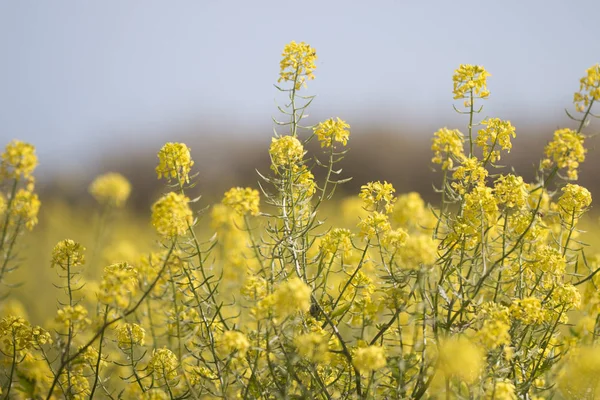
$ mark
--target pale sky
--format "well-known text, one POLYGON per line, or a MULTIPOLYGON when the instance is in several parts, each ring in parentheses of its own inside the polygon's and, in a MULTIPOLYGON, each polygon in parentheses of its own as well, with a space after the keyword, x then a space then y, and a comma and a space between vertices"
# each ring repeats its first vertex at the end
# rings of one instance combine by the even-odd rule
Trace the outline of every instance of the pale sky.
POLYGON ((100 149, 108 149, 126 134, 130 143, 164 142, 160 134, 185 123, 220 125, 233 136, 243 133, 239 126, 270 126, 270 118, 277 113, 274 103, 280 53, 286 43, 292 40, 309 42, 318 52, 316 80, 309 83, 309 94, 317 94, 313 114, 338 115, 352 123, 377 121, 385 124, 422 123, 432 127, 450 125, 458 121, 452 110, 452 71, 461 63, 483 64, 492 75, 488 86, 492 94, 485 113, 503 118, 536 121, 561 118, 586 69, 600 60, 598 33, 600 1, 306 1, 296 2, 272 1, 160 0, 0 0, 0 132, 1 145, 16 137, 37 144, 39 157, 47 163, 62 158, 66 164, 84 159, 100 149))

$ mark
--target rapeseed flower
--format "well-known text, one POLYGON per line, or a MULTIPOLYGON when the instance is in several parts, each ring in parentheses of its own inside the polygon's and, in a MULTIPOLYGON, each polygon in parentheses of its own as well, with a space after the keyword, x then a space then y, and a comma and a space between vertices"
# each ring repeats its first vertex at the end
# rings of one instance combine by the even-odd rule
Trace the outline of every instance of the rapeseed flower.
POLYGON ((164 145, 158 153, 159 163, 156 169, 157 174, 159 179, 164 177, 170 181, 172 179, 176 179, 181 186, 184 183, 189 183, 189 174, 194 163, 191 157, 190 149, 184 143, 175 143, 169 142, 164 145))
POLYGON ((314 79, 315 62, 317 58, 316 51, 309 45, 303 42, 297 43, 294 40, 285 46, 282 54, 282 59, 280 63, 280 76, 277 82, 294 82, 294 90, 299 90, 302 86, 306 87, 306 80, 310 80, 314 79))
POLYGON ((434 153, 434 156, 431 161, 436 164, 441 164, 443 170, 448 170, 453 168, 454 159, 459 160, 464 159, 464 140, 463 135, 458 129, 451 130, 445 127, 435 132, 432 141, 431 149, 434 153))
POLYGON ((395 196, 395 190, 392 184, 385 181, 383 182, 378 181, 376 182, 370 182, 365 185, 361 186, 361 192, 358 196, 364 201, 364 208, 370 211, 381 211, 387 214, 392 213, 396 199, 395 196))
POLYGON ((349 137, 349 133, 348 129, 350 128, 349 124, 339 118, 336 121, 332 118, 316 125, 313 129, 314 133, 317 137, 322 147, 331 147, 334 142, 340 143, 344 146, 346 146, 349 137))
POLYGON ((177 369, 179 365, 179 362, 176 355, 170 350, 165 347, 162 348, 154 349, 147 368, 149 373, 153 375, 155 379, 163 379, 169 381, 177 378, 178 374, 177 369))
POLYGON ((280 284, 273 294, 273 304, 276 314, 283 318, 293 315, 298 312, 308 312, 311 305, 311 296, 312 290, 308 285, 298 278, 294 277, 280 284))
POLYGON ((559 212, 561 217, 564 221, 570 222, 572 219, 574 224, 587 209, 591 205, 592 199, 591 193, 584 187, 574 184, 568 184, 561 189, 563 193, 558 201, 559 212))
POLYGON ((250 347, 250 343, 247 338, 242 332, 236 331, 226 331, 221 334, 219 341, 219 345, 224 354, 230 355, 231 354, 236 353, 236 356, 243 357, 246 353, 250 347))
POLYGON ((153 204, 152 209, 152 224, 158 233, 167 237, 172 237, 184 235, 193 223, 193 214, 189 206, 189 198, 182 194, 170 192, 153 204))
POLYGON ((455 337, 441 341, 439 348, 439 352, 438 369, 448 378, 456 378, 469 384, 474 383, 479 377, 482 371, 484 364, 484 355, 482 350, 465 337, 455 337))
POLYGON ((85 248, 81 244, 69 239, 65 239, 57 244, 54 248, 52 252, 51 267, 58 266, 65 270, 69 267, 83 265, 85 262, 85 258, 84 254, 85 248))
POLYGON ((222 201, 222 204, 230 207, 240 215, 247 215, 245 214, 255 215, 259 215, 259 208, 260 196, 257 190, 250 188, 235 187, 226 192, 222 201))
POLYGON ((592 101, 596 101, 600 100, 600 64, 596 64, 586 70, 586 75, 580 79, 580 91, 574 94, 574 101, 576 108, 579 112, 583 112, 590 105, 592 101))
POLYGON ((304 148, 300 141, 296 137, 290 136, 283 136, 278 138, 272 138, 272 142, 270 146, 269 152, 272 162, 272 169, 276 171, 281 167, 289 167, 294 164, 301 162, 305 153, 304 148))
POLYGON ((545 148, 545 154, 547 158, 542 161, 542 166, 547 169, 554 165, 558 168, 566 168, 568 180, 578 180, 578 168, 581 162, 585 161, 585 155, 587 151, 584 147, 585 136, 571 129, 560 129, 554 132, 554 139, 545 148))
POLYGON ((117 173, 107 173, 96 178, 89 187, 89 191, 96 200, 100 203, 109 205, 115 207, 122 207, 129 197, 131 190, 131 185, 125 177, 117 173))
POLYGON ((136 345, 143 346, 145 337, 145 330, 138 324, 133 323, 131 324, 124 324, 120 325, 117 329, 117 340, 119 348, 125 351, 136 345))
POLYGON ((384 348, 374 345, 373 346, 361 347, 356 350, 353 359, 354 366, 362 373, 370 373, 382 369, 387 365, 386 354, 384 348))
POLYGON ((17 140, 14 140, 5 146, 5 150, 0 157, 1 158, 0 167, 0 173, 4 178, 17 179, 21 179, 32 180, 32 174, 38 164, 38 161, 34 146, 30 144, 17 140))
POLYGON ((41 204, 37 194, 25 189, 19 189, 16 193, 12 203, 11 213, 19 218, 21 222, 25 225, 27 229, 32 230, 34 226, 38 224, 38 215, 41 204))
POLYGON ((454 99, 460 99, 468 97, 470 93, 481 98, 487 98, 490 94, 487 88, 487 79, 490 75, 483 66, 465 64, 461 64, 457 70, 455 70, 453 77, 454 87, 453 91, 454 95, 454 99))
POLYGON ((498 118, 490 118, 485 120, 480 123, 486 127, 478 131, 478 134, 475 142, 483 151, 483 156, 484 160, 488 159, 493 163, 500 160, 500 151, 497 149, 498 147, 508 152, 512 149, 511 137, 516 137, 515 128, 511 125, 510 121, 504 121, 498 118))

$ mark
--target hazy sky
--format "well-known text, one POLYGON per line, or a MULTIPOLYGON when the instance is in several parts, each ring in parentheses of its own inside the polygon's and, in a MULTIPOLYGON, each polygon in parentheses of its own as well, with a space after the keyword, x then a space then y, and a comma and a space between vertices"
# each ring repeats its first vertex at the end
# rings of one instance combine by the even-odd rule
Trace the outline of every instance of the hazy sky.
POLYGON ((350 122, 379 119, 386 124, 421 121, 432 126, 451 124, 455 119, 451 106, 452 71, 461 63, 482 64, 492 73, 487 113, 504 118, 525 117, 533 122, 544 118, 559 119, 562 108, 568 106, 586 68, 600 61, 598 33, 600 1, 326 1, 286 1, 128 0, 0 0, 0 138, 3 144, 15 137, 35 143, 42 159, 81 159, 100 147, 109 148, 120 136, 129 135, 129 143, 155 141, 157 134, 184 123, 220 122, 231 135, 240 134, 240 125, 267 125, 276 111, 274 102, 280 52, 289 40, 306 41, 318 50, 317 79, 309 83, 309 92, 319 94, 313 113, 339 115, 350 122))

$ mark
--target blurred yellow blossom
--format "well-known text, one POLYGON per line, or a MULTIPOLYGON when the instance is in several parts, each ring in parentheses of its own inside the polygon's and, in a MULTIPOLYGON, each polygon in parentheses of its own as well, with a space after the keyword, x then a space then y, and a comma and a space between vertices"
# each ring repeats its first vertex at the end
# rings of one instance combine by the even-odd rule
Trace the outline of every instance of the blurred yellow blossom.
POLYGON ((185 195, 177 193, 170 192, 153 204, 152 209, 152 224, 158 233, 164 236, 171 237, 184 235, 193 222, 193 214, 189 206, 189 200, 185 195))
POLYGON ((14 179, 30 179, 32 174, 38 163, 37 157, 35 153, 35 147, 32 145, 18 140, 14 140, 5 146, 5 151, 1 154, 0 172, 3 177, 14 179))
POLYGON ((386 356, 384 348, 374 345, 373 346, 361 347, 356 350, 353 359, 354 366, 362 373, 369 373, 384 368, 387 364, 386 356))
POLYGON ((311 295, 312 291, 309 286, 297 277, 293 277, 284 282, 279 285, 273 294, 274 308, 278 316, 284 318, 292 315, 298 312, 308 312, 311 304, 311 295))
POLYGON ((116 207, 122 207, 129 197, 131 190, 131 186, 128 180, 120 174, 116 173, 107 173, 96 178, 91 184, 89 188, 89 191, 100 204, 107 204, 116 207))
POLYGON ((234 187, 225 193, 222 202, 222 204, 230 207, 242 216, 247 214, 254 215, 259 215, 259 208, 260 196, 258 190, 248 188, 234 187))

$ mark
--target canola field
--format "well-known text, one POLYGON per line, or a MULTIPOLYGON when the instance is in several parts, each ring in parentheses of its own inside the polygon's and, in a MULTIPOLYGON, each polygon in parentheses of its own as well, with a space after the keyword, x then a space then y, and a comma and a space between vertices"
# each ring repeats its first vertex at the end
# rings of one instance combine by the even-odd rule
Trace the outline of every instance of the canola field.
POLYGON ((589 190, 577 184, 578 169, 586 156, 586 133, 600 97, 600 64, 588 69, 583 77, 574 77, 574 106, 569 113, 573 125, 556 130, 539 158, 536 179, 528 183, 501 162, 519 131, 507 120, 482 117, 485 103, 494 99, 486 87, 489 74, 483 66, 461 65, 454 71, 451 103, 464 120, 464 129, 441 128, 432 135, 432 165, 438 170, 438 203, 426 204, 418 193, 399 194, 388 182, 365 182, 357 196, 341 199, 334 197, 335 190, 350 179, 339 167, 351 138, 349 123, 337 117, 316 123, 307 117, 314 98, 307 86, 315 76, 316 51, 305 43, 290 42, 283 51, 276 89, 288 99, 280 107, 270 148, 271 170, 258 172, 256 187, 232 187, 217 205, 189 195, 197 181, 192 152, 184 143, 166 143, 158 152, 156 174, 165 183, 164 194, 155 200, 146 220, 125 211, 132 184, 116 172, 97 177, 88 190, 98 203, 94 213, 57 202, 41 204, 35 189, 36 147, 14 139, 1 154, 0 236, 0 397, 9 399, 600 399, 600 290, 600 252, 587 230, 597 230, 598 220, 587 215, 593 202, 589 190), (311 154, 304 149, 309 141, 318 141, 321 151, 311 154))

